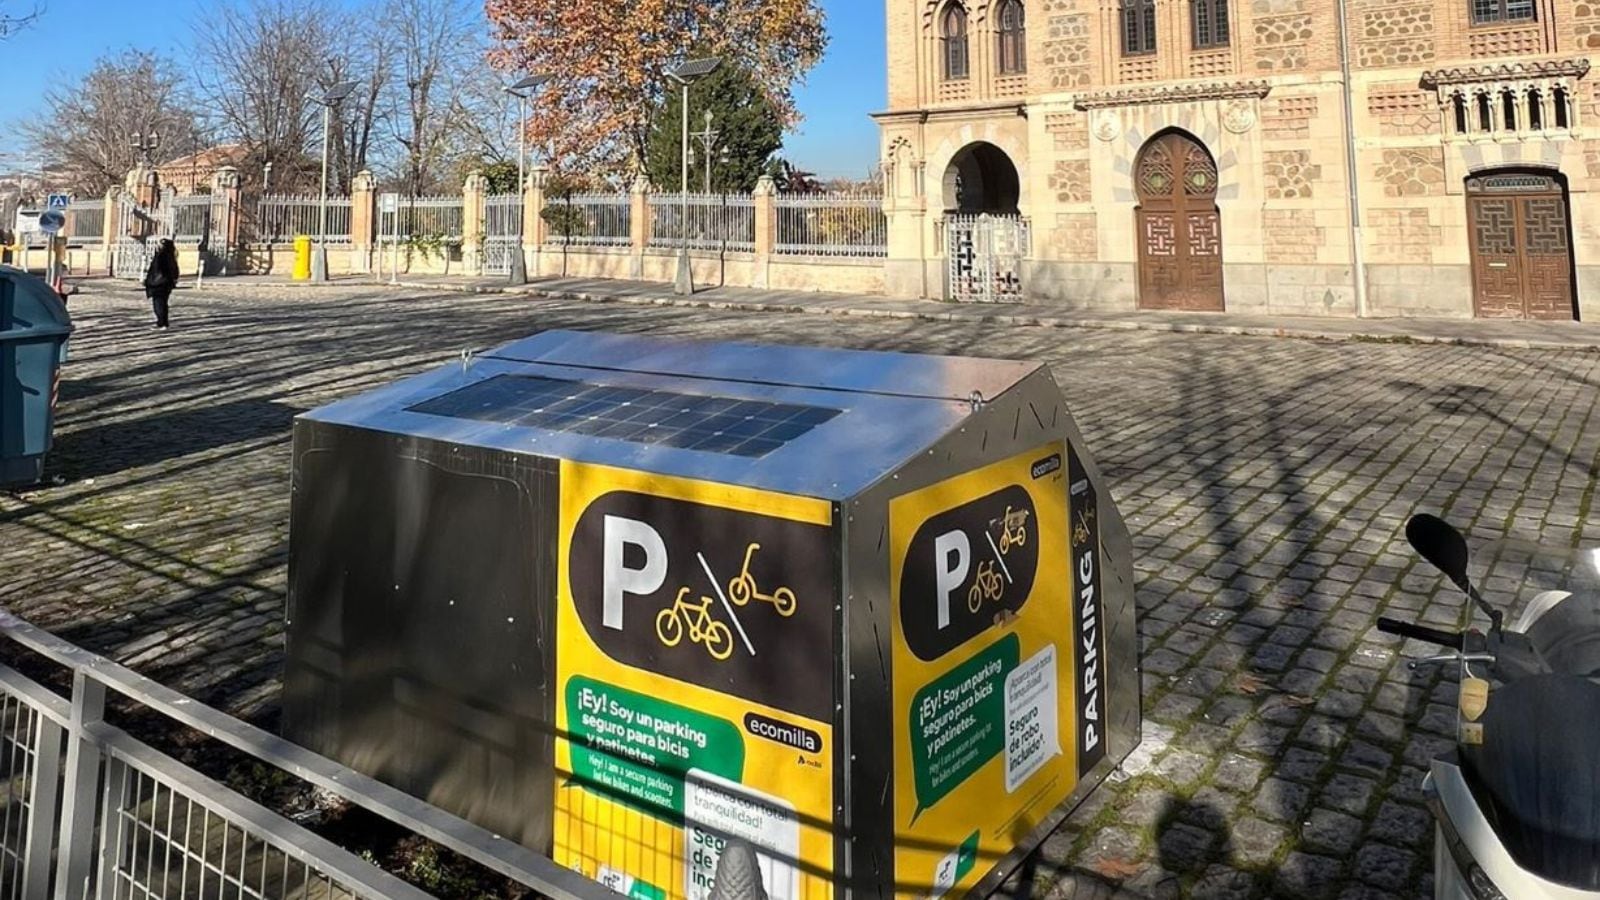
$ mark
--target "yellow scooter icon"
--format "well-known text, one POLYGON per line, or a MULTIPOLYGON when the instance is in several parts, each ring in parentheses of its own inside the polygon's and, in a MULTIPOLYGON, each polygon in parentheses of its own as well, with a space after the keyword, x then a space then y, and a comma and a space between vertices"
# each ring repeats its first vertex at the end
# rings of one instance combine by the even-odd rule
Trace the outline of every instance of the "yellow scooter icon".
POLYGON ((770 595, 761 593, 751 573, 751 565, 754 554, 762 547, 759 543, 751 543, 748 547, 741 573, 729 583, 728 596, 733 603, 740 606, 745 606, 754 598, 773 604, 780 615, 787 617, 793 615, 797 606, 797 598, 793 591, 786 587, 780 586, 770 595))

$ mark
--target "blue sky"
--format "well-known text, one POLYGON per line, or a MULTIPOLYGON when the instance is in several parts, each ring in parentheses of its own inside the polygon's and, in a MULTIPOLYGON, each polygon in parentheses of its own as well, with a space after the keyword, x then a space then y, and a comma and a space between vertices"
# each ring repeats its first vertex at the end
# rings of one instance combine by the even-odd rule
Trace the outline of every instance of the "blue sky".
MULTIPOLYGON (((45 17, 30 29, 11 38, 3 47, 11 89, 0 115, 0 154, 13 154, 23 149, 12 136, 16 123, 41 112, 40 93, 53 83, 70 83, 87 72, 97 57, 129 46, 171 53, 182 68, 192 21, 213 4, 230 0, 46 0, 45 17)), ((877 128, 867 116, 886 105, 884 10, 883 0, 818 0, 827 12, 830 43, 826 57, 812 72, 797 96, 805 120, 796 133, 788 136, 784 154, 799 166, 826 176, 865 177, 878 156, 877 128)), ((17 160, 8 155, 0 159, 0 169, 11 169, 17 160)))

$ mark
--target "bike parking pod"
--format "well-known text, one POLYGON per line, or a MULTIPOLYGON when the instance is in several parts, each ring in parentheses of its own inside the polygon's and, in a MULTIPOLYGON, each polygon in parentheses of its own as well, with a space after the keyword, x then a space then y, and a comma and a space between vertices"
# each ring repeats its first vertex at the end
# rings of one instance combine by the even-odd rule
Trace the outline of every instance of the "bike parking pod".
POLYGON ((890 893, 955 896, 994 887, 1136 747, 1141 723, 1130 538, 1049 369, 1028 363, 550 331, 306 414, 295 422, 284 723, 288 737, 538 850, 627 896, 650 900, 710 898, 726 850, 753 847, 766 895, 776 900, 890 893))
POLYGON ((73 328, 66 306, 44 281, 16 268, 0 265, 0 487, 19 487, 35 484, 42 478, 45 458, 52 445, 54 420, 61 366, 73 328))

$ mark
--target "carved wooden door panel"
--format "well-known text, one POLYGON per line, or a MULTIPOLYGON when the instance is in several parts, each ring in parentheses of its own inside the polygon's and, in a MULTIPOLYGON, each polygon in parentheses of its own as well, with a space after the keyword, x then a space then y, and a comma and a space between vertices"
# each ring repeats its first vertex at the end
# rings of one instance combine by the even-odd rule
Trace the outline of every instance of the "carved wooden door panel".
POLYGON ((1500 174, 1473 177, 1467 184, 1475 311, 1478 317, 1570 320, 1575 317, 1568 202, 1560 184, 1548 175, 1500 174))
POLYGON ((1220 311, 1224 310, 1220 216, 1216 205, 1217 167, 1205 147, 1184 135, 1173 132, 1153 140, 1141 154, 1135 175, 1140 204, 1137 213, 1140 284, 1139 306, 1149 309, 1220 311))

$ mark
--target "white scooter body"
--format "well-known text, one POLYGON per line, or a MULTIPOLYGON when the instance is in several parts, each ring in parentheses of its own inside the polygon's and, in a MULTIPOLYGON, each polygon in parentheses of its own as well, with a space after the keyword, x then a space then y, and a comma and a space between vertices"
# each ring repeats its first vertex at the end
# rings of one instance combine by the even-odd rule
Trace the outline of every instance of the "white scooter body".
MULTIPOLYGON (((1518 865, 1495 833, 1471 791, 1460 768, 1447 758, 1435 759, 1422 787, 1437 820, 1435 842, 1435 900, 1600 900, 1600 892, 1581 891, 1539 878, 1518 865), (1471 880, 1481 880, 1484 875, 1492 884, 1489 890, 1474 890, 1471 880), (1476 876, 1469 871, 1475 865, 1479 871, 1476 876)), ((1552 590, 1535 596, 1511 630, 1524 633, 1541 617, 1572 594, 1552 590)))

